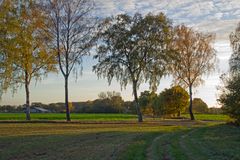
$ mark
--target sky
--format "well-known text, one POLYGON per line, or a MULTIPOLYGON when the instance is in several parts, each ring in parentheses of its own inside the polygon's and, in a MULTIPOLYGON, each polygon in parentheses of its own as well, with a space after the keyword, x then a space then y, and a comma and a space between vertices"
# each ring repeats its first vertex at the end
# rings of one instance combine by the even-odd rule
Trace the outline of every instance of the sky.
MULTIPOLYGON (((218 106, 217 101, 218 93, 217 88, 220 84, 219 76, 223 73, 228 71, 228 60, 232 52, 229 42, 229 34, 234 31, 240 19, 240 0, 95 0, 96 4, 96 14, 105 17, 122 13, 126 13, 132 15, 137 12, 142 14, 146 14, 150 12, 155 13, 163 12, 171 19, 174 25, 181 24, 185 24, 200 32, 216 34, 216 39, 214 45, 215 50, 217 51, 218 63, 218 69, 214 73, 207 77, 204 77, 205 83, 194 90, 194 97, 202 98, 209 106, 209 107, 218 106)), ((69 99, 73 102, 92 100, 97 98, 99 93, 103 91, 116 91, 120 92, 124 100, 133 100, 131 86, 121 90, 119 83, 114 80, 109 87, 108 83, 106 79, 99 79, 92 71, 92 67, 95 63, 91 57, 84 58, 82 75, 76 80, 75 75, 70 76, 69 89, 69 99)), ((59 74, 50 74, 41 81, 37 83, 33 82, 30 88, 30 96, 31 102, 53 103, 56 102, 64 102, 64 79, 60 72, 59 74)), ((20 105, 25 103, 25 96, 24 87, 22 87, 14 95, 9 91, 3 95, 0 101, 0 105, 10 104, 11 105, 20 105)), ((162 91, 165 88, 169 88, 173 82, 170 76, 162 79, 158 88, 158 93, 162 91)), ((147 84, 142 84, 139 89, 139 92, 150 89, 147 84)))

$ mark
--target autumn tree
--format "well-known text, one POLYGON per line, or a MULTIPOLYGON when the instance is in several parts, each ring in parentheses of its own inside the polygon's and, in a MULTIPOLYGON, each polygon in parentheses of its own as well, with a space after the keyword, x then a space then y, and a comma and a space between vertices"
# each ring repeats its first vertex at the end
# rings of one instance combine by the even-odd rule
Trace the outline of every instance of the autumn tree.
POLYGON ((37 4, 33 1, 24 1, 18 5, 18 1, 6 0, 2 2, 0 10, 5 12, 5 15, 0 17, 1 25, 5 25, 5 28, 1 28, 1 52, 2 50, 1 62, 4 66, 1 71, 1 78, 4 82, 2 84, 3 89, 8 89, 9 87, 15 90, 20 86, 24 85, 26 94, 26 119, 30 121, 30 85, 33 79, 37 81, 39 80, 49 72, 51 71, 55 71, 54 64, 55 66, 55 58, 54 52, 49 51, 47 46, 46 35, 41 31, 45 30, 44 26, 44 22, 45 18, 37 4))
POLYGON ((174 86, 174 87, 167 89, 166 89, 160 93, 158 98, 159 104, 158 102, 158 107, 160 107, 161 113, 167 115, 176 115, 180 116, 181 114, 189 104, 189 96, 187 91, 186 90, 179 86, 174 86))
POLYGON ((12 65, 14 61, 14 55, 16 47, 14 46, 17 44, 14 44, 15 40, 12 35, 18 31, 19 22, 17 18, 16 12, 16 8, 14 6, 14 2, 9 0, 5 0, 7 1, 2 1, 0 5, 0 24, 1 22, 0 29, 0 79, 0 86, 1 84, 0 94, 1 94, 9 88, 10 84, 13 81, 10 81, 11 76, 8 76, 13 72, 13 68, 12 65))
POLYGON ((192 110, 192 91, 193 87, 196 87, 203 83, 204 81, 202 77, 209 74, 214 71, 216 64, 216 54, 212 44, 215 37, 211 34, 205 34, 194 31, 194 30, 183 25, 175 27, 174 33, 173 47, 175 51, 174 59, 172 66, 172 72, 175 82, 186 87, 188 87, 190 99, 189 110, 191 120, 195 120, 192 110))
POLYGON ((207 113, 208 111, 208 105, 200 98, 194 98, 193 101, 193 112, 196 113, 207 113))
POLYGON ((171 24, 167 17, 162 13, 156 15, 149 14, 143 17, 139 14, 136 14, 132 17, 125 14, 121 14, 114 17, 106 18, 104 22, 101 25, 101 29, 99 33, 99 45, 97 49, 97 54, 94 58, 98 60, 98 63, 93 68, 99 77, 107 77, 109 84, 110 84, 114 76, 122 87, 126 87, 128 83, 132 84, 132 88, 138 116, 138 121, 142 123, 142 114, 140 110, 137 90, 142 82, 149 81, 151 89, 156 89, 161 77, 165 74, 166 67, 169 58, 167 52, 168 46, 171 36, 171 24))
POLYGON ((0 29, 0 88, 0 98, 3 93, 8 87, 6 87, 10 84, 6 82, 10 82, 3 78, 6 77, 4 73, 9 72, 8 69, 10 69, 10 63, 5 60, 10 60, 10 58, 6 58, 10 56, 11 55, 7 54, 6 49, 11 44, 10 40, 7 39, 7 34, 8 32, 12 32, 14 31, 14 27, 12 26, 16 25, 17 21, 16 22, 16 17, 12 16, 9 16, 9 13, 14 9, 12 4, 11 1, 5 1, 0 4, 0 24, 1 22, 0 29), (6 21, 8 22, 6 25, 6 21))
POLYGON ((93 15, 94 4, 92 0, 47 0, 42 4, 49 18, 47 24, 49 33, 53 40, 51 44, 52 48, 57 51, 57 57, 58 61, 59 69, 62 74, 64 78, 65 84, 65 98, 66 116, 66 120, 70 121, 69 101, 68 82, 69 77, 71 72, 75 71, 77 77, 78 71, 82 71, 82 57, 88 54, 93 45, 94 39, 94 34, 96 23, 96 19, 93 15))

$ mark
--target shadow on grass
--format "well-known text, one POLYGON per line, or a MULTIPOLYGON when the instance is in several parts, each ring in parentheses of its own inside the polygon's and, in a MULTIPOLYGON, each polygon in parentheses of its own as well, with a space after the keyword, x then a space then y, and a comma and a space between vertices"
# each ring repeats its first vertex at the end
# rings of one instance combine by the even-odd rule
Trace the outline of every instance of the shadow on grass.
POLYGON ((163 159, 192 160, 190 159, 199 160, 211 159, 226 160, 231 160, 229 159, 240 160, 240 151, 239 153, 240 145, 240 128, 234 126, 223 124, 218 124, 220 125, 215 125, 199 127, 195 127, 190 129, 173 132, 166 134, 157 139, 152 145, 152 150, 153 155, 151 159, 163 159))
POLYGON ((13 160, 19 159, 22 160, 50 160, 54 159, 63 160, 67 159, 70 160, 94 160, 121 159, 121 157, 125 157, 126 154, 129 155, 128 158, 132 157, 139 158, 145 157, 145 150, 148 144, 154 137, 154 133, 124 132, 103 132, 99 133, 85 133, 77 135, 76 134, 60 135, 49 135, 27 136, 0 138, 0 159, 13 160))
POLYGON ((240 147, 240 128, 233 126, 221 124, 221 125, 211 124, 203 125, 195 124, 191 126, 187 123, 183 125, 162 126, 154 123, 138 124, 39 124, 0 124, 0 132, 5 133, 0 136, 0 159, 13 160, 19 159, 22 160, 51 160, 56 159, 60 160, 64 159, 73 160, 110 160, 119 159, 123 160, 170 159, 184 160, 191 159, 201 160, 208 159, 216 159, 220 160, 227 159, 240 159, 240 155, 239 151, 240 147))

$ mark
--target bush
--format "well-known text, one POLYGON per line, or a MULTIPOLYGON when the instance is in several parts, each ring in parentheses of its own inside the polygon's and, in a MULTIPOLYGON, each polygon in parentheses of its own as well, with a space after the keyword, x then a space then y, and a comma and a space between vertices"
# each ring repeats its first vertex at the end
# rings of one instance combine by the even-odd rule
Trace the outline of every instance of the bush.
POLYGON ((169 89, 166 89, 162 92, 160 94, 156 103, 155 104, 155 112, 159 115, 176 115, 180 116, 181 112, 182 112, 186 109, 189 104, 189 96, 187 92, 182 87, 178 86, 175 86, 169 89))
POLYGON ((139 102, 141 110, 142 113, 146 115, 151 115, 151 116, 155 115, 154 110, 154 104, 156 97, 157 99, 157 94, 155 92, 145 91, 143 92, 141 92, 141 94, 139 98, 139 102))
POLYGON ((228 114, 230 117, 235 119, 236 121, 236 123, 240 124, 240 75, 231 75, 227 77, 226 75, 221 77, 222 80, 224 85, 225 86, 221 88, 221 94, 218 100, 222 105, 222 109, 224 113, 228 114))
POLYGON ((193 107, 192 105, 193 109, 193 112, 196 113, 208 113, 208 105, 200 98, 194 98, 193 101, 193 105, 192 103, 193 107))

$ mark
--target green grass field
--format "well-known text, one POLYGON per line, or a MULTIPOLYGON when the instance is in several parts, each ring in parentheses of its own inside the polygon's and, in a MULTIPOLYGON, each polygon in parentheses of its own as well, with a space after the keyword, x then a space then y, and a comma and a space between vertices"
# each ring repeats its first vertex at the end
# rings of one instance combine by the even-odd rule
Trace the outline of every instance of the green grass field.
POLYGON ((66 159, 71 160, 160 160, 204 160, 208 159, 227 160, 236 160, 240 159, 240 135, 240 128, 224 124, 220 122, 204 122, 196 121, 192 122, 188 120, 164 120, 157 122, 145 122, 140 124, 136 123, 110 124, 101 124, 55 123, 0 123, 0 160, 53 160, 55 159, 62 160, 66 159))
MULTIPOLYGON (((90 121, 88 120, 99 121, 117 121, 130 120, 134 120, 138 117, 136 115, 124 114, 86 114, 72 113, 71 115, 71 119, 73 120, 90 121)), ((31 119, 34 120, 64 120, 66 119, 66 115, 63 113, 32 113, 31 115, 31 119)), ((0 113, 0 120, 25 120, 26 118, 24 113, 0 113)))
MULTIPOLYGON (((136 115, 126 114, 85 114, 73 113, 71 114, 71 118, 72 120, 89 121, 136 121, 137 117, 136 115)), ((65 114, 63 113, 32 113, 31 116, 32 120, 65 120, 65 114)), ((195 114, 196 119, 199 120, 207 120, 212 121, 210 120, 219 121, 227 121, 231 119, 226 115, 218 114, 195 114)), ((3 120, 25 120, 25 114, 23 113, 0 113, 0 121, 3 120)), ((181 116, 188 118, 189 118, 189 114, 184 114, 181 116)), ((158 118, 153 118, 155 119, 150 119, 153 120, 158 120, 158 118)), ((149 120, 149 119, 150 118, 146 119, 149 120)))
MULTIPOLYGON (((2 113, 0 116, 0 160, 66 160, 64 159, 73 160, 204 160, 208 159, 227 160, 240 160, 240 128, 225 124, 229 117, 222 115, 210 115, 196 114, 197 121, 191 121, 187 119, 173 119, 145 118, 145 122, 141 123, 136 122, 136 115, 118 114, 72 114, 71 116, 75 123, 63 123, 57 120, 65 120, 65 114, 32 114, 32 120, 40 120, 33 123, 8 123, 4 120, 25 120, 25 114, 2 113), (54 123, 39 123, 46 120, 55 120, 54 123), (78 123, 82 121, 88 121, 93 123, 78 123), (99 121, 100 123, 94 123, 99 121)), ((189 115, 182 115, 186 117, 189 115)))
MULTIPOLYGON (((200 120, 213 121, 227 121, 231 120, 229 117, 229 116, 221 114, 194 114, 194 115, 196 119, 196 120, 200 120)), ((188 114, 184 114, 181 116, 187 117, 185 118, 190 118, 190 115, 188 114)))

